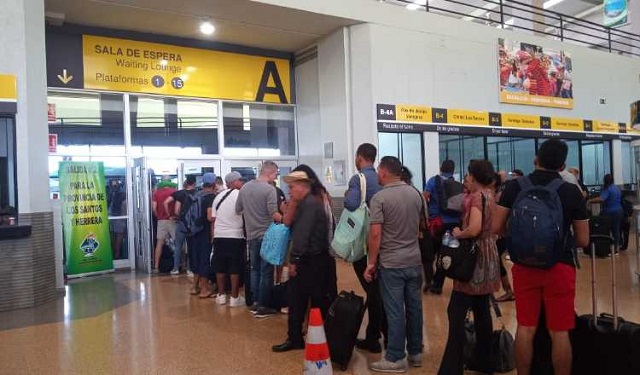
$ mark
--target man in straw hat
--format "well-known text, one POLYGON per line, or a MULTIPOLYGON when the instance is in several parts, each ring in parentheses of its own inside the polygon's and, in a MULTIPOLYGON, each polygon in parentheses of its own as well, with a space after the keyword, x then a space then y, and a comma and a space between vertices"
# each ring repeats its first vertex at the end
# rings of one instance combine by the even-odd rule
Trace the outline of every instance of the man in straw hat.
POLYGON ((285 342, 272 348, 273 352, 282 352, 304 348, 304 342, 302 334, 302 327, 308 305, 320 308, 324 316, 328 308, 324 295, 326 280, 330 257, 329 252, 327 217, 320 192, 313 189, 309 176, 304 171, 295 171, 283 178, 289 187, 289 193, 292 201, 297 203, 297 210, 291 228, 292 245, 289 263, 290 293, 288 324, 288 336, 285 342))

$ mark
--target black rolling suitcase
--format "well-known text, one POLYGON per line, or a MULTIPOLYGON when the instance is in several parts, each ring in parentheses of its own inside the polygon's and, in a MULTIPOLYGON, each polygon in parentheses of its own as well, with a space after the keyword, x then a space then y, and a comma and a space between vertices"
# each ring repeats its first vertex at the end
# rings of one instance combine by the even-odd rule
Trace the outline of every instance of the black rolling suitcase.
MULTIPOLYGON (((591 374, 640 374, 640 325, 630 322, 618 317, 617 306, 616 277, 616 257, 612 255, 611 260, 612 284, 612 307, 613 315, 603 313, 598 316, 597 301, 597 285, 595 279, 595 259, 592 259, 591 273, 592 277, 592 298, 593 310, 592 314, 579 316, 576 321, 576 327, 571 333, 573 352, 573 359, 572 374, 576 375, 591 374)), ((608 247, 613 248, 613 240, 612 236, 592 235, 591 251, 595 254, 595 239, 610 243, 608 247)))
POLYGON ((365 309, 364 299, 353 292, 341 291, 338 296, 332 304, 325 319, 324 326, 331 359, 341 370, 345 371, 352 356, 357 337, 362 321, 365 309))
MULTIPOLYGON (((609 218, 601 216, 592 216, 589 221, 591 238, 590 244, 591 246, 595 245, 595 256, 601 258, 607 257, 610 254, 611 244, 607 239, 611 236, 612 224, 609 218)), ((584 249, 588 251, 588 255, 593 256, 593 254, 590 250, 584 249)))

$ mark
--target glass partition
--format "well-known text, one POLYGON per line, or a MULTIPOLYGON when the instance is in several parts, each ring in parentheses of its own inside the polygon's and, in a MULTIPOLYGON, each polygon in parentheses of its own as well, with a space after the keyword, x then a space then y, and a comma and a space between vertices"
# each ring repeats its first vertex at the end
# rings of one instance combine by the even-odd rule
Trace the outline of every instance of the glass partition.
POLYGON ((80 93, 60 92, 48 92, 48 115, 49 133, 58 135, 58 146, 67 146, 80 145, 84 147, 103 146, 124 146, 124 109, 123 96, 119 94, 96 93, 84 92, 80 93))
POLYGON ((611 173, 611 158, 610 141, 581 141, 582 161, 582 173, 583 183, 588 186, 601 186, 603 183, 603 178, 605 174, 611 173))
POLYGON ((219 124, 218 107, 218 102, 198 100, 156 97, 130 96, 132 149, 133 156, 162 156, 173 155, 183 157, 190 157, 215 154, 219 154, 218 139, 218 128, 219 124))
POLYGON ((244 157, 271 157, 289 155, 295 155, 296 151, 295 122, 295 115, 294 108, 289 106, 280 106, 260 104, 225 102, 223 106, 224 136, 225 154, 229 156, 244 157))
POLYGON ((422 189, 425 182, 423 163, 423 144, 422 133, 379 133, 378 146, 378 160, 385 156, 395 156, 410 170, 413 176, 412 181, 413 185, 418 189, 422 189))

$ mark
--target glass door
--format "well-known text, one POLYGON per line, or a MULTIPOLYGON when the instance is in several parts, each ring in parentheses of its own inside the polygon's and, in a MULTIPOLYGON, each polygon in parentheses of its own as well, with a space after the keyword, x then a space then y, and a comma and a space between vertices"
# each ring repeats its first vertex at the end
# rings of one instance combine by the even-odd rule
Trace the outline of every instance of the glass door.
MULTIPOLYGON (((267 159, 246 159, 242 160, 227 160, 225 163, 225 169, 224 173, 235 172, 233 171, 240 173, 246 181, 250 181, 256 179, 259 175, 262 164, 267 159)), ((298 164, 296 160, 272 160, 278 165, 279 169, 278 177, 275 182, 278 187, 282 189, 284 193, 288 196, 288 187, 284 181, 283 177, 290 173, 298 164)), ((321 181, 323 180, 323 171, 315 170, 316 173, 321 181)))
POLYGON ((213 173, 218 177, 225 178, 221 170, 221 161, 218 159, 191 159, 189 160, 179 160, 178 176, 179 186, 181 187, 183 183, 188 176, 195 176, 197 189, 202 187, 202 176, 206 173, 213 173))

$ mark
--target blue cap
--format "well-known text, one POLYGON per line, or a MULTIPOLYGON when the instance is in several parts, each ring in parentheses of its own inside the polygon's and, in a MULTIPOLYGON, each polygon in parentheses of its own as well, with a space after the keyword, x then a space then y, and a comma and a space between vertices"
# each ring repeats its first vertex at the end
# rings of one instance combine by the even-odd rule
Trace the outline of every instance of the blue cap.
POLYGON ((203 184, 208 184, 212 185, 215 184, 216 176, 214 173, 208 172, 209 173, 205 173, 202 177, 202 180, 203 184))

